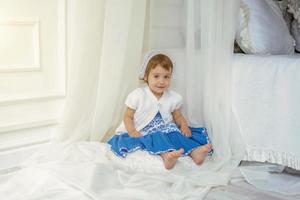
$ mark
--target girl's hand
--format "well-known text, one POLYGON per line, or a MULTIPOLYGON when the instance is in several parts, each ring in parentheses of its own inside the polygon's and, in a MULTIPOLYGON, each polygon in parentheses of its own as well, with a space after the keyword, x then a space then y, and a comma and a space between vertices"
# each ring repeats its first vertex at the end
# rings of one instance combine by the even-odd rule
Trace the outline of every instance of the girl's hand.
POLYGON ((129 136, 134 138, 138 138, 143 136, 140 132, 136 131, 132 131, 134 132, 128 133, 129 136))
POLYGON ((192 134, 189 128, 187 127, 189 126, 183 126, 180 128, 183 135, 187 137, 191 137, 192 135, 192 134))

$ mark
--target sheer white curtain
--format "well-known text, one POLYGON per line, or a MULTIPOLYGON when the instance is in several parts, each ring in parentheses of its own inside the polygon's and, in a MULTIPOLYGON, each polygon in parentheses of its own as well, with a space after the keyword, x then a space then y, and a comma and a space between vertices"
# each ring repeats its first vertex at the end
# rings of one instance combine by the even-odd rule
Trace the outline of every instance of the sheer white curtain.
POLYGON ((108 132, 114 129, 120 121, 124 98, 128 92, 138 84, 138 66, 140 62, 143 42, 144 26, 146 6, 146 0, 92 0, 88 1, 80 0, 68 1, 68 43, 68 77, 67 96, 63 118, 63 122, 59 129, 53 136, 53 141, 67 142, 87 140, 100 140, 108 132))
POLYGON ((63 112, 62 123, 57 132, 53 136, 53 140, 57 141, 76 140, 87 140, 91 131, 96 90, 100 60, 102 50, 104 21, 105 15, 105 0, 92 0, 88 2, 81 0, 67 1, 67 67, 67 95, 65 104, 65 108, 63 112))
MULTIPOLYGON (((205 127, 207 127, 208 131, 216 149, 215 156, 218 159, 226 160, 231 158, 232 154, 237 155, 242 151, 242 143, 236 139, 241 137, 237 131, 232 132, 232 125, 235 125, 235 120, 231 114, 231 78, 233 59, 233 47, 235 31, 235 27, 239 5, 239 0, 231 0, 221 1, 215 0, 210 2, 201 1, 200 6, 200 24, 201 28, 200 33, 200 55, 196 58, 197 60, 196 65, 203 81, 202 92, 203 97, 202 102, 203 119, 205 127), (234 149, 232 145, 236 145, 234 149)), ((199 81, 195 76, 194 79, 186 79, 194 82, 199 81)), ((194 94, 198 97, 198 92, 194 94)), ((199 86, 199 91, 202 91, 199 86)), ((188 74, 186 76, 192 76, 188 74)))
POLYGON ((176 8, 176 3, 173 3, 173 10, 161 3, 163 1, 152 0, 150 20, 150 50, 162 50, 171 55, 175 58, 175 77, 173 81, 174 89, 180 91, 184 97, 185 101, 183 108, 184 113, 188 120, 190 125, 195 127, 204 126, 207 128, 214 145, 216 159, 227 160, 233 155, 240 157, 243 153, 242 141, 234 119, 231 114, 231 91, 230 87, 232 63, 233 59, 233 47, 235 31, 235 27, 239 5, 239 0, 226 0, 228 1, 214 0, 207 1, 201 0, 183 0, 176 8), (171 22, 164 18, 157 20, 155 16, 163 16, 167 13, 182 23, 181 25, 171 22), (181 27, 180 31, 175 30, 181 27), (160 28, 164 24, 164 29, 160 28), (160 38, 168 38, 165 40, 160 38))
POLYGON ((233 56, 233 47, 235 31, 235 27, 239 5, 239 0, 230 0, 222 1, 218 0, 202 1, 186 0, 186 53, 187 64, 185 72, 186 92, 186 110, 189 121, 192 126, 205 126, 207 129, 215 150, 213 166, 217 165, 221 166, 220 163, 234 167, 242 157, 243 153, 243 147, 241 137, 239 132, 236 128, 236 124, 231 112, 231 79, 233 56))

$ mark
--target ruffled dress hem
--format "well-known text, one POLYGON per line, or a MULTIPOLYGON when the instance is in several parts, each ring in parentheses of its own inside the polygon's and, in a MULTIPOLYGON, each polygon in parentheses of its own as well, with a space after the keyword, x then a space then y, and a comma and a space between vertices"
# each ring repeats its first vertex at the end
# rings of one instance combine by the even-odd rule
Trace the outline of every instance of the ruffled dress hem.
MULTIPOLYGON (((139 150, 147 151, 149 154, 156 155, 177 150, 183 147, 184 151, 183 156, 187 156, 195 149, 203 145, 210 143, 210 141, 207 136, 206 129, 201 127, 202 128, 190 128, 192 133, 192 137, 188 137, 184 136, 181 132, 177 131, 172 132, 168 133, 156 132, 137 138, 130 137, 127 133, 123 133, 119 135, 115 135, 107 142, 111 145, 111 149, 115 155, 120 156, 126 158, 127 154, 139 150)), ((212 149, 207 155, 212 155, 213 151, 212 149)))

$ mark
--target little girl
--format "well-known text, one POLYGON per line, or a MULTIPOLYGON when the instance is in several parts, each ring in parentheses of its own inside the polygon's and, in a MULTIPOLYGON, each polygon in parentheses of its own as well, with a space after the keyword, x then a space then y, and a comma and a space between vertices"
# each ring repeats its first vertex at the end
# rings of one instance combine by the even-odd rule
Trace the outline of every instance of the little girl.
POLYGON ((173 64, 168 56, 161 54, 157 54, 150 59, 146 67, 143 80, 147 83, 147 86, 136 89, 129 94, 125 102, 127 107, 125 113, 123 121, 117 130, 118 135, 114 135, 108 142, 111 146, 112 151, 117 155, 124 157, 129 153, 139 149, 144 150, 152 154, 161 156, 163 160, 166 169, 172 169, 176 163, 177 159, 181 156, 190 156, 197 165, 202 164, 208 153, 212 153, 212 148, 207 135, 205 128, 189 128, 187 122, 181 113, 180 109, 182 102, 182 97, 175 92, 169 89, 173 68, 173 64))

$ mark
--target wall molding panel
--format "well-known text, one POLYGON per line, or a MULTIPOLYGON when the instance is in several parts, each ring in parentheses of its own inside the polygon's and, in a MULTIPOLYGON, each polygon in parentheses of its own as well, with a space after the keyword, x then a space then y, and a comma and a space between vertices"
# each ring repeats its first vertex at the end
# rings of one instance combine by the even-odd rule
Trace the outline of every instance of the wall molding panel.
POLYGON ((0 27, 2 44, 0 48, 0 51, 2 59, 0 61, 0 72, 16 72, 37 71, 41 69, 40 60, 40 28, 38 19, 0 19, 0 27), (16 43, 22 44, 22 48, 15 48, 16 43), (3 64, 3 58, 5 62, 3 64))
POLYGON ((6 125, 1 125, 0 128, 0 134, 10 132, 23 130, 28 129, 38 128, 48 126, 57 125, 58 123, 58 119, 50 119, 46 120, 40 120, 28 122, 18 123, 6 125))
POLYGON ((43 96, 59 96, 59 98, 66 93, 67 81, 67 61, 66 19, 66 0, 47 1, 47 3, 43 3, 38 0, 29 0, 34 6, 25 6, 26 11, 22 11, 17 5, 18 0, 12 0, 6 5, 9 6, 0 10, 0 99, 0 103, 9 101, 20 102, 19 99, 28 99, 28 95, 44 100, 43 96))
POLYGON ((31 103, 36 102, 48 101, 64 99, 66 96, 65 94, 61 94, 57 93, 58 94, 42 94, 35 96, 24 96, 7 99, 4 99, 0 100, 0 106, 5 106, 17 104, 31 103))
POLYGON ((19 124, 13 124, 5 126, 0 127, 0 154, 4 152, 31 146, 32 145, 41 144, 46 143, 50 141, 51 135, 48 133, 54 131, 57 127, 58 123, 58 119, 48 119, 50 120, 45 120, 35 121, 19 124))

